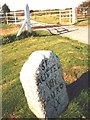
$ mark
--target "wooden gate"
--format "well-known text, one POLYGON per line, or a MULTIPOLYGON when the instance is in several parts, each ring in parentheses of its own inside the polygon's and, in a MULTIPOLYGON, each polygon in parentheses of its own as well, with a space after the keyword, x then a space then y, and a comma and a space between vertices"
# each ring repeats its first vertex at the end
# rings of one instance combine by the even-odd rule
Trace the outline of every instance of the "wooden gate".
POLYGON ((69 24, 73 24, 77 22, 77 9, 75 8, 66 8, 68 9, 61 10, 59 11, 60 17, 60 24, 65 25, 69 24))

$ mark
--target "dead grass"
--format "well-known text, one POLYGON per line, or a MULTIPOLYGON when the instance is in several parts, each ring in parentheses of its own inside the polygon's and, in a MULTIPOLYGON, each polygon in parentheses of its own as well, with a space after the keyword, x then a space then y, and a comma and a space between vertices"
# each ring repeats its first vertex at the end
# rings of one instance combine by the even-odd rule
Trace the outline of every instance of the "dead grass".
POLYGON ((73 66, 72 69, 84 69, 86 67, 84 66, 73 66))
MULTIPOLYGON (((21 26, 22 25, 12 25, 12 27, 3 29, 1 27, 0 30, 0 35, 2 36, 6 36, 12 34, 17 34, 21 26)), ((23 32, 25 29, 24 27, 23 32)))
POLYGON ((64 73, 64 77, 65 81, 67 81, 69 83, 73 83, 74 82, 76 78, 66 73, 64 73))

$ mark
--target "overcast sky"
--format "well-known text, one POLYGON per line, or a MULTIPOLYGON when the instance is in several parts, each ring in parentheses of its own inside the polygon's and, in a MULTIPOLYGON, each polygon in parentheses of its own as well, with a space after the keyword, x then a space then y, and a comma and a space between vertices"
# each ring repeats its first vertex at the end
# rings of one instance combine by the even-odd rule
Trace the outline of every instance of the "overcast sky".
POLYGON ((26 5, 28 2, 29 8, 30 10, 34 10, 37 9, 35 10, 40 9, 60 9, 67 8, 75 6, 79 6, 77 5, 83 2, 81 1, 87 1, 85 0, 0 0, 0 6, 1 6, 6 3, 9 7, 11 11, 14 10, 24 10, 25 7, 25 3, 26 5))

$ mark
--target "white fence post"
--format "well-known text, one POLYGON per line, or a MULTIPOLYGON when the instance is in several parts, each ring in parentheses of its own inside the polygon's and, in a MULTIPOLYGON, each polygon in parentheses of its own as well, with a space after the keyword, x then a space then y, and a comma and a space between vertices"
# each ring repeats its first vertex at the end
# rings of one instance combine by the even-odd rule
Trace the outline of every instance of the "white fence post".
POLYGON ((8 13, 6 11, 6 19, 8 25, 8 13))
POLYGON ((61 10, 59 10, 59 13, 60 23, 61 25, 61 10))
POLYGON ((72 10, 72 24, 76 23, 77 21, 77 11, 75 7, 73 7, 72 10))
POLYGON ((71 24, 72 17, 71 14, 72 14, 70 9, 69 11, 69 23, 71 24))
POLYGON ((15 25, 17 20, 16 19, 16 12, 14 10, 14 14, 15 22, 15 25))

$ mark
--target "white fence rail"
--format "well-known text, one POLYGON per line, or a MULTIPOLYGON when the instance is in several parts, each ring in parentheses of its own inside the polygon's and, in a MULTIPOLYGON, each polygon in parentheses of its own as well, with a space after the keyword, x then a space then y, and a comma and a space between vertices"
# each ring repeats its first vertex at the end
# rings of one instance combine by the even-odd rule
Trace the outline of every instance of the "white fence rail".
POLYGON ((14 12, 9 12, 4 14, 4 13, 1 12, 0 15, 0 22, 3 23, 4 23, 4 22, 8 24, 9 23, 15 23, 16 25, 16 23, 21 21, 24 20, 25 16, 24 15, 24 11, 18 11, 20 12, 12 11, 14 12))
POLYGON ((68 24, 73 24, 77 22, 77 12, 76 8, 69 8, 71 9, 61 10, 60 11, 59 15, 60 13, 60 23, 62 24, 66 23, 65 24, 67 23, 68 24))

